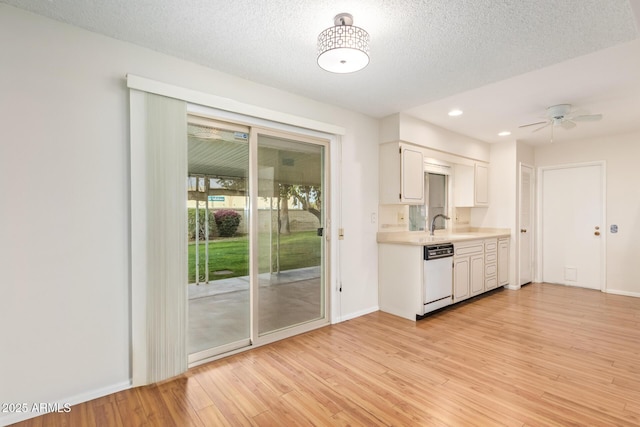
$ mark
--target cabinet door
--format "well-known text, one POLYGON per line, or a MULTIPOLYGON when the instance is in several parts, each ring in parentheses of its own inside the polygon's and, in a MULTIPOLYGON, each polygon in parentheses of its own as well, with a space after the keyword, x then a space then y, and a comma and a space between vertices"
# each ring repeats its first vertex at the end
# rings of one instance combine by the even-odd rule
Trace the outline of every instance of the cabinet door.
POLYGON ((498 284, 501 286, 507 285, 509 282, 509 241, 506 239, 501 239, 498 244, 498 284))
POLYGON ((481 253, 480 255, 474 255, 470 257, 470 271, 469 276, 470 292, 472 296, 484 292, 484 279, 485 275, 484 268, 484 257, 481 253))
POLYGON ((488 167, 480 164, 475 164, 475 206, 488 206, 489 202, 488 193, 488 167))
POLYGON ((469 281, 470 261, 470 257, 462 257, 460 258, 454 258, 454 283, 453 288, 454 298, 454 302, 458 302, 469 297, 469 281))
POLYGON ((401 201, 411 203, 424 203, 424 174, 423 153, 410 147, 402 146, 401 151, 401 201))
POLYGON ((481 164, 476 164, 473 166, 457 164, 454 168, 454 205, 458 207, 487 207, 489 203, 488 190, 489 185, 488 180, 489 170, 487 165, 481 164))
POLYGON ((454 167, 454 205, 457 207, 470 207, 474 206, 474 170, 472 166, 457 164, 454 167))

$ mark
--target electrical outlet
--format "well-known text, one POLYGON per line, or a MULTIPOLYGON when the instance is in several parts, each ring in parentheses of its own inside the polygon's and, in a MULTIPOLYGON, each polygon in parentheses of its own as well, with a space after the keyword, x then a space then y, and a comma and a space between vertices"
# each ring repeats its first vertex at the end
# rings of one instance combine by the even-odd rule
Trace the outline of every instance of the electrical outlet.
POLYGON ((344 230, 343 228, 339 228, 338 231, 338 238, 339 240, 343 240, 344 238, 344 230))
POLYGON ((405 217, 404 212, 398 212, 397 217, 397 222, 400 223, 404 223, 405 219, 405 217))

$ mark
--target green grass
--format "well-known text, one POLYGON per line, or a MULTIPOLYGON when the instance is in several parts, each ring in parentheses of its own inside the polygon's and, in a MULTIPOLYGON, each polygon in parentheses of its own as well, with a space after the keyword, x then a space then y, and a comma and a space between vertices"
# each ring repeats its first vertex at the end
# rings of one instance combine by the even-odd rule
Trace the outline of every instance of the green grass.
MULTIPOLYGON (((209 242, 209 280, 216 280, 233 277, 245 276, 249 275, 249 248, 248 235, 243 237, 223 238, 209 242), (233 273, 221 275, 214 275, 213 272, 222 270, 229 270, 233 273)), ((322 237, 318 237, 315 231, 293 233, 289 235, 280 235, 280 271, 320 265, 322 237)), ((259 261, 259 269, 261 273, 269 271, 269 248, 271 242, 273 260, 275 270, 276 249, 275 238, 270 242, 268 234, 260 234, 258 239, 259 261)), ((188 261, 189 265, 189 283, 195 283, 195 243, 189 243, 188 261)), ((205 275, 205 244, 201 243, 199 247, 200 281, 204 281, 205 275)))

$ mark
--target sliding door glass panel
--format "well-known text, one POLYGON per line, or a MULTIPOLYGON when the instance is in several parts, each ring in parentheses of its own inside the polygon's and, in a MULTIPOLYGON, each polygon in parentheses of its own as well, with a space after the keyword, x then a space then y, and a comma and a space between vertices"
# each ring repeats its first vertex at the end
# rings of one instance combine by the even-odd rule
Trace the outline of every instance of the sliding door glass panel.
POLYGON ((258 250, 257 323, 259 336, 325 318, 324 234, 325 187, 324 183, 325 147, 321 145, 258 133, 258 250))
POLYGON ((249 194, 248 189, 249 167, 249 143, 248 128, 222 123, 190 115, 188 126, 188 251, 189 273, 187 278, 189 305, 188 348, 191 362, 248 345, 250 335, 249 239, 249 194))

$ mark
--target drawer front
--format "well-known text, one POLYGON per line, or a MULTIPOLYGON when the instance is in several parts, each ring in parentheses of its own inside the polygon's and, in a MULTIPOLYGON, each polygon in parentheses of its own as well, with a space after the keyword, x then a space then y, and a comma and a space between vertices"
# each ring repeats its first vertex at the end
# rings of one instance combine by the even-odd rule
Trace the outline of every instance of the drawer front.
POLYGON ((497 287, 497 278, 494 276, 485 279, 485 289, 488 290, 493 289, 497 287))
POLYGON ((492 276, 497 274, 497 266, 494 262, 493 264, 489 264, 485 265, 485 276, 492 276))
POLYGON ((492 251, 497 251, 497 240, 489 240, 485 242, 485 251, 489 252, 492 251))
POLYGON ((490 263, 493 262, 493 263, 497 262, 497 253, 486 253, 485 256, 485 261, 486 263, 490 263))
POLYGON ((483 253, 484 248, 482 244, 475 244, 477 245, 472 245, 460 247, 458 247, 454 245, 454 254, 457 256, 461 256, 480 253, 483 253))

